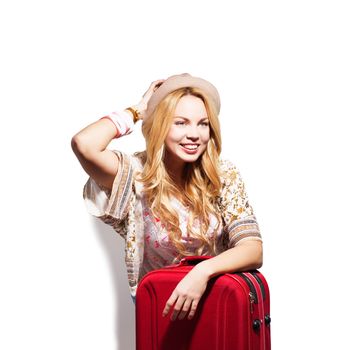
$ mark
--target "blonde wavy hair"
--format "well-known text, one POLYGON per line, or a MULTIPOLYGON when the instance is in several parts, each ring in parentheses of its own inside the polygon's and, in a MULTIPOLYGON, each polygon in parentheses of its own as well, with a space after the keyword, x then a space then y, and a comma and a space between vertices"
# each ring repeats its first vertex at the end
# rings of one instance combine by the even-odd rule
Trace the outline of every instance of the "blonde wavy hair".
POLYGON ((138 181, 143 183, 146 201, 154 217, 158 218, 167 230, 169 239, 179 253, 173 262, 185 256, 196 255, 218 255, 217 239, 219 224, 221 220, 216 203, 221 187, 219 168, 219 158, 221 151, 221 135, 218 117, 215 107, 203 90, 191 87, 177 89, 165 97, 150 116, 142 123, 142 130, 146 143, 146 159, 143 170, 138 176, 138 181), (205 106, 209 120, 210 134, 210 139, 204 152, 195 162, 188 162, 185 166, 185 188, 180 190, 170 176, 163 161, 165 156, 165 140, 172 124, 176 106, 181 98, 186 95, 192 95, 201 99, 205 106), (182 203, 189 206, 189 218, 187 229, 190 237, 199 239, 200 244, 195 253, 187 251, 185 245, 181 242, 182 234, 180 227, 178 214, 171 204, 171 196, 175 196, 182 203), (218 219, 212 240, 206 235, 210 222, 209 217, 211 213, 218 219), (194 222, 196 218, 199 225, 199 231, 194 230, 194 222))

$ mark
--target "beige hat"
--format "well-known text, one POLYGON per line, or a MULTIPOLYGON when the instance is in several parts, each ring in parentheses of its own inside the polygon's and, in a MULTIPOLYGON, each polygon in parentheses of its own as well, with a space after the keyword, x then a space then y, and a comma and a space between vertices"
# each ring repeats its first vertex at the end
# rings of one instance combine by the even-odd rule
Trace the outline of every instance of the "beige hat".
POLYGON ((152 114, 159 103, 170 93, 180 88, 185 87, 197 87, 205 91, 214 103, 218 114, 220 110, 220 97, 218 92, 214 85, 207 81, 201 78, 192 76, 187 73, 183 73, 183 74, 171 76, 164 81, 155 91, 152 95, 147 105, 147 109, 145 113, 145 119, 152 114))

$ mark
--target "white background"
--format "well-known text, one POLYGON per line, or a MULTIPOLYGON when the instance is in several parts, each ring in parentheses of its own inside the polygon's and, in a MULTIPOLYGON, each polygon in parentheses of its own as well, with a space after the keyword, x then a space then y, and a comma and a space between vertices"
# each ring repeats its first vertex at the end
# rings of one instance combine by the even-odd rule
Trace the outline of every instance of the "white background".
MULTIPOLYGON (((79 349, 127 350, 134 348, 134 308, 129 293, 125 271, 122 241, 111 228, 87 214, 82 197, 82 189, 88 177, 71 150, 70 141, 74 134, 107 113, 137 103, 152 81, 185 72, 205 78, 218 87, 222 101, 221 119, 224 157, 231 159, 240 170, 264 238, 264 265, 261 270, 268 279, 271 291, 272 343, 273 350, 306 349, 348 349, 349 299, 346 285, 349 254, 349 129, 345 122, 349 115, 350 72, 349 32, 349 10, 346 1, 144 1, 37 1, 11 1, 0 2, 1 64, 0 90, 1 102, 1 174, 0 311, 0 349, 74 350, 79 349)), ((109 147, 131 152, 145 149, 139 123, 132 135, 112 142, 109 147)))

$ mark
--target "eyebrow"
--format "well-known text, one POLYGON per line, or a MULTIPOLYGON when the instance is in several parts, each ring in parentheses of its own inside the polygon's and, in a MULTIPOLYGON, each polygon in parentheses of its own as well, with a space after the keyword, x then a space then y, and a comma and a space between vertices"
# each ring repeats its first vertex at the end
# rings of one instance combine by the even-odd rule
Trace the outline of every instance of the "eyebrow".
MULTIPOLYGON (((189 121, 189 119, 185 117, 181 116, 176 116, 173 118, 181 118, 189 121)), ((207 117, 205 117, 201 119, 198 121, 202 121, 210 118, 207 117)))

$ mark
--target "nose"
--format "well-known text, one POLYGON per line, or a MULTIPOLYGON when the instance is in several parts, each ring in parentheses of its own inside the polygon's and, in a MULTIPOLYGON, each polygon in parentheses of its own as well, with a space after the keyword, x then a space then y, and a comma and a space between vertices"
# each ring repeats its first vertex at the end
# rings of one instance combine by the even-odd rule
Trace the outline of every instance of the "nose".
POLYGON ((197 126, 190 126, 187 130, 187 138, 193 140, 198 140, 199 138, 199 132, 197 126))

